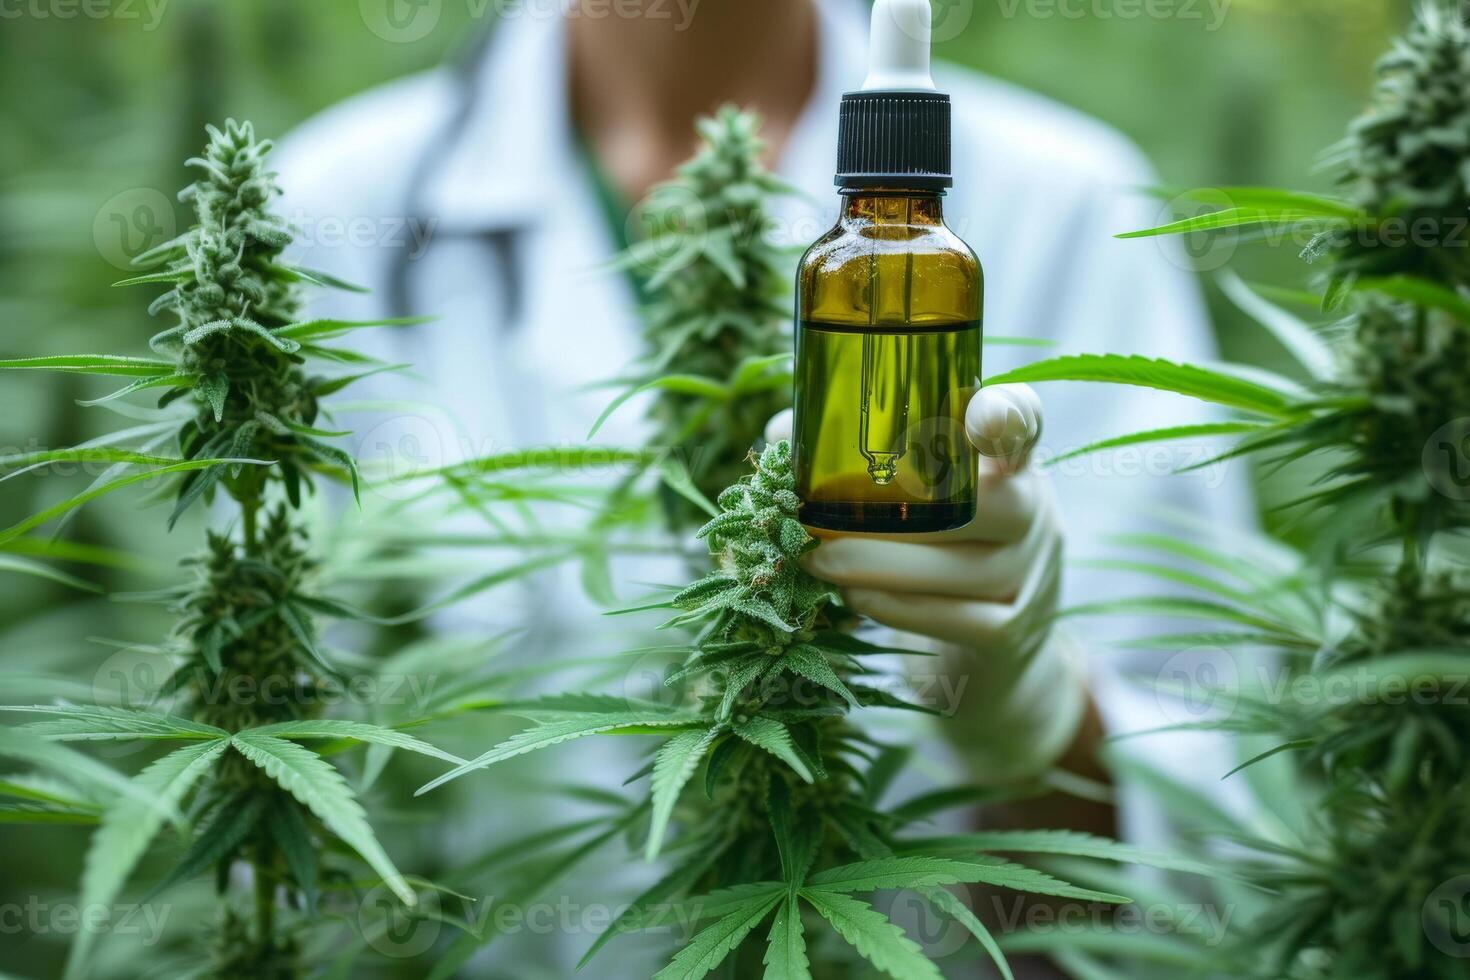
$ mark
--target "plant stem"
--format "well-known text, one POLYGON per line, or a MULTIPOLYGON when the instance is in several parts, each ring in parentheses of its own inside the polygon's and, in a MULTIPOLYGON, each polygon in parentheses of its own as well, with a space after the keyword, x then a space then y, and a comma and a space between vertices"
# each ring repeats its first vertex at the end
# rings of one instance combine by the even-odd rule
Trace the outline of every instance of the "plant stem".
POLYGON ((274 933, 273 926, 275 882, 258 860, 252 866, 255 894, 255 913, 258 942, 262 949, 269 949, 273 943, 274 933))
POLYGON ((258 502, 252 499, 240 501, 243 523, 243 533, 244 545, 246 554, 253 557, 257 554, 258 548, 257 518, 258 512, 258 502))

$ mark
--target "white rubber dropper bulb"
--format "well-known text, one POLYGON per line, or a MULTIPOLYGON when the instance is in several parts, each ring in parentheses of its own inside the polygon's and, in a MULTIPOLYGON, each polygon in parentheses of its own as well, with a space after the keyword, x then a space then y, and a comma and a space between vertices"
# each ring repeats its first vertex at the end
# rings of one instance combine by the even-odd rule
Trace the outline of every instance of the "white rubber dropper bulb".
POLYGON ((937 91, 930 72, 931 21, 930 0, 876 0, 872 12, 870 39, 870 65, 867 77, 861 88, 865 91, 937 91))

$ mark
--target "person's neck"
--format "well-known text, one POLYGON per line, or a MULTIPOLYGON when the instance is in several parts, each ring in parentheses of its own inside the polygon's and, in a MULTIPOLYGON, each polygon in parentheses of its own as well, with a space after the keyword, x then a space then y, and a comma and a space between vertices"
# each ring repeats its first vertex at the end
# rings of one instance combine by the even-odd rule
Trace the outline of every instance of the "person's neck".
POLYGON ((591 5, 570 14, 568 29, 571 110, 579 128, 615 188, 629 201, 639 200, 652 185, 669 177, 674 167, 693 151, 693 120, 727 102, 758 110, 763 117, 768 163, 777 157, 813 89, 816 73, 816 13, 809 0, 708 0, 646 4, 644 15, 620 18, 616 4, 609 9, 601 0, 583 0, 591 5))

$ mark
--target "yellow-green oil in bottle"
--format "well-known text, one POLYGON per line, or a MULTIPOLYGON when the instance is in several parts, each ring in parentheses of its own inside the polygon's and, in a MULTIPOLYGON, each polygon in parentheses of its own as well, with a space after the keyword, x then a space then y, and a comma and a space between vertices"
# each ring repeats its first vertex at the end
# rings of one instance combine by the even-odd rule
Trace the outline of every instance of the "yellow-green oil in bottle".
POLYGON ((919 532, 947 530, 967 525, 975 516, 977 458, 965 434, 964 415, 970 397, 979 389, 983 276, 974 252, 942 223, 941 192, 934 189, 844 188, 842 214, 836 227, 808 250, 798 270, 794 445, 800 519, 810 526, 848 532, 919 532))

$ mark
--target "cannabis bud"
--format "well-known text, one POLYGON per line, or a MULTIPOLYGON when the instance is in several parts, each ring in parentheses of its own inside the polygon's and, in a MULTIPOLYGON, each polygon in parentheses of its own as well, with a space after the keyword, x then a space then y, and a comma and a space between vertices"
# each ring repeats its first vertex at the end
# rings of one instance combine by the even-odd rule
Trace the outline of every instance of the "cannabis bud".
MULTIPOLYGON (((1352 127, 1338 150, 1346 164, 1344 179, 1356 203, 1371 215, 1402 220, 1410 230, 1438 218, 1444 236, 1454 233, 1447 222, 1464 218, 1470 206, 1470 170, 1465 153, 1470 135, 1470 30, 1454 2, 1427 3, 1418 18, 1378 65, 1379 79, 1371 107, 1352 127)), ((1350 244, 1338 236, 1352 271, 1388 271, 1441 272, 1460 285, 1470 282, 1470 264, 1436 245, 1384 249, 1350 244)))
POLYGON ((718 502, 722 512, 700 529, 699 536, 709 541, 719 566, 715 572, 681 592, 673 602, 696 618, 717 614, 711 630, 729 639, 754 641, 773 653, 812 631, 822 610, 835 597, 830 587, 804 571, 798 559, 817 544, 797 519, 798 498, 794 490, 794 473, 790 443, 783 440, 767 447, 755 461, 756 471, 721 493, 718 502))
MULTIPOLYGON (((269 140, 256 141, 252 125, 230 120, 223 131, 211 125, 205 155, 187 161, 204 175, 179 195, 194 205, 198 224, 183 235, 139 257, 140 266, 162 266, 162 270, 133 281, 169 283, 173 287, 153 302, 149 312, 172 311, 180 323, 152 337, 152 349, 176 361, 178 376, 189 379, 200 410, 179 432, 179 443, 185 458, 263 456, 280 463, 278 475, 293 505, 299 503, 302 483, 310 484, 310 471, 323 469, 349 473, 356 487, 357 467, 350 455, 317 439, 318 396, 331 389, 302 371, 303 353, 316 351, 296 338, 313 336, 307 325, 295 323, 300 304, 295 285, 319 278, 280 260, 293 235, 285 221, 267 208, 280 192, 264 161, 273 146, 269 140)), ((235 466, 226 475, 221 468, 192 472, 183 480, 174 518, 221 479, 246 483, 233 489, 243 499, 259 497, 265 473, 235 466)), ((187 388, 175 388, 164 400, 181 396, 187 388)))
MULTIPOLYGON (((711 497, 745 473, 747 449, 759 438, 767 419, 790 404, 790 382, 778 360, 790 352, 789 322, 793 256, 770 240, 769 200, 788 189, 760 163, 759 117, 727 106, 697 125, 703 143, 697 155, 679 168, 675 179, 655 189, 641 210, 652 237, 634 246, 622 261, 647 273, 643 287, 648 295, 646 340, 651 354, 633 381, 659 389, 653 415, 658 429, 652 443, 662 446, 700 445, 691 475, 702 492, 711 497), (714 398, 656 382, 672 364, 682 375, 707 380, 706 388, 728 388, 728 397, 714 398)), ((672 515, 679 524, 692 524, 699 514, 681 503, 672 515)))

